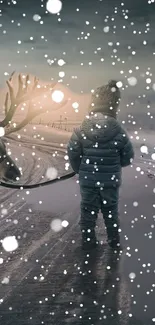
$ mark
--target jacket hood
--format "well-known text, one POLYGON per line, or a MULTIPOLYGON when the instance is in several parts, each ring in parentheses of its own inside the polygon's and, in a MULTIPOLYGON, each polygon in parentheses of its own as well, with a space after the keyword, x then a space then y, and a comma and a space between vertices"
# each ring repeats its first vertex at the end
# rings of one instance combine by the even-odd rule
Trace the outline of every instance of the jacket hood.
POLYGON ((94 115, 86 117, 81 126, 81 132, 82 136, 92 141, 101 142, 103 143, 112 140, 121 130, 121 126, 118 121, 114 118, 110 116, 107 116, 102 113, 95 113, 94 115))

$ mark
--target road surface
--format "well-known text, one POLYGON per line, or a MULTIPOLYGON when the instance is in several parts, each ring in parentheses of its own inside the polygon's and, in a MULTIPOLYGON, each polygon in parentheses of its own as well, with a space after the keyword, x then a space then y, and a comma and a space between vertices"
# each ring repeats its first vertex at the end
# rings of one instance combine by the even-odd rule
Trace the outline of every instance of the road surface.
MULTIPOLYGON (((36 325, 42 324, 49 325, 69 324, 84 325, 90 324, 121 325, 149 325, 154 323, 155 319, 154 303, 155 299, 155 262, 154 255, 155 239, 154 235, 155 211, 155 194, 153 190, 155 186, 155 181, 148 178, 146 174, 136 170, 138 164, 138 152, 134 166, 123 170, 123 185, 121 189, 120 196, 121 241, 124 249, 121 255, 112 253, 106 242, 106 236, 101 214, 99 215, 97 227, 97 234, 101 243, 99 249, 89 255, 81 251, 80 245, 79 216, 80 195, 76 177, 69 180, 46 187, 32 190, 28 193, 24 191, 1 189, 1 208, 7 209, 7 214, 1 214, 0 240, 8 236, 16 236, 19 248, 12 252, 6 252, 1 246, 0 259, 0 323, 7 325, 27 325, 31 324, 36 325), (56 219, 68 221, 68 225, 57 232, 51 228, 51 223, 56 219)), ((38 178, 37 173, 35 179, 39 180, 48 160, 44 151, 43 167, 38 178)), ((27 164, 25 160, 25 170, 30 157, 29 147, 27 143, 27 164)))

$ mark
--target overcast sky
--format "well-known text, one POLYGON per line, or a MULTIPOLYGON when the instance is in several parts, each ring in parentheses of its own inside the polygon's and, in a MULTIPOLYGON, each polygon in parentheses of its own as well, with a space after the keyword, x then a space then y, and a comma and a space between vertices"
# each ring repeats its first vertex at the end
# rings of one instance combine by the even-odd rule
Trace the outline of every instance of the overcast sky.
POLYGON ((126 87, 122 92, 124 105, 129 105, 129 109, 135 112, 136 114, 146 110, 146 104, 149 99, 151 102, 151 112, 155 111, 154 101, 155 97, 152 87, 155 82, 154 72, 155 74, 155 42, 154 38, 155 30, 155 4, 149 0, 132 0, 128 1, 106 0, 101 1, 97 0, 90 0, 76 1, 64 0, 60 15, 52 15, 46 11, 46 1, 35 0, 21 0, 11 1, 9 6, 6 0, 0 3, 1 14, 0 21, 0 67, 1 77, 0 86, 3 86, 6 78, 5 73, 11 73, 14 69, 18 72, 29 72, 36 75, 42 79, 49 80, 52 78, 59 80, 59 72, 64 70, 65 76, 63 79, 64 84, 69 86, 73 91, 78 93, 82 92, 87 93, 92 89, 108 81, 108 79, 113 78, 123 82, 123 86, 126 87), (137 77, 137 85, 133 87, 129 85, 127 79, 130 77, 137 77), (60 68, 57 63, 57 59, 63 59, 67 63, 60 68), (37 23, 32 19, 35 14, 39 14, 41 18, 37 23), (151 78, 151 83, 147 84, 145 80, 151 78), (47 62, 54 60, 52 66, 47 62), (109 28, 109 32, 104 31, 105 27, 109 28), (146 98, 137 98, 146 94, 146 98), (131 103, 136 101, 136 104, 132 105, 131 103), (146 90, 146 86, 151 88, 146 90), (22 44, 18 44, 20 40, 22 44))

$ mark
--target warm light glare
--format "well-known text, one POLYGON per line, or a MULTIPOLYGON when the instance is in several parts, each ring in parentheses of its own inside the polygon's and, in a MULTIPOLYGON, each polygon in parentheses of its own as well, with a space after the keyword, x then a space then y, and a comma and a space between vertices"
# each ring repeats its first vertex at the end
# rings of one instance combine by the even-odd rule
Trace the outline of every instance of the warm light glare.
POLYGON ((57 103, 60 103, 64 98, 64 93, 63 92, 59 90, 55 90, 52 94, 52 100, 57 103))

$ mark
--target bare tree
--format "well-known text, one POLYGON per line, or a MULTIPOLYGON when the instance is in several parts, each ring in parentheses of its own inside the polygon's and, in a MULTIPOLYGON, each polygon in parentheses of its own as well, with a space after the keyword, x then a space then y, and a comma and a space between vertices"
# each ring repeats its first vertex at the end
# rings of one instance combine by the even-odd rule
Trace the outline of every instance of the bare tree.
MULTIPOLYGON (((33 81, 34 82, 30 82, 30 78, 28 74, 25 78, 25 83, 24 81, 21 75, 22 74, 19 74, 18 79, 18 88, 16 96, 15 93, 12 82, 12 79, 15 72, 13 72, 10 78, 7 82, 8 87, 8 91, 6 95, 4 106, 5 112, 5 117, 0 123, 0 127, 2 127, 6 128, 5 131, 5 135, 18 131, 25 126, 33 119, 37 116, 41 114, 46 112, 46 110, 44 109, 39 108, 35 109, 32 100, 37 97, 49 91, 50 90, 51 92, 56 84, 56 83, 51 84, 43 86, 39 86, 39 80, 35 77, 33 81), (27 102, 29 102, 27 113, 23 120, 13 127, 12 125, 11 127, 11 122, 14 116, 17 109, 21 104, 27 102)), ((66 100, 57 105, 56 103, 56 108, 58 109, 65 105, 67 102, 66 100)))

